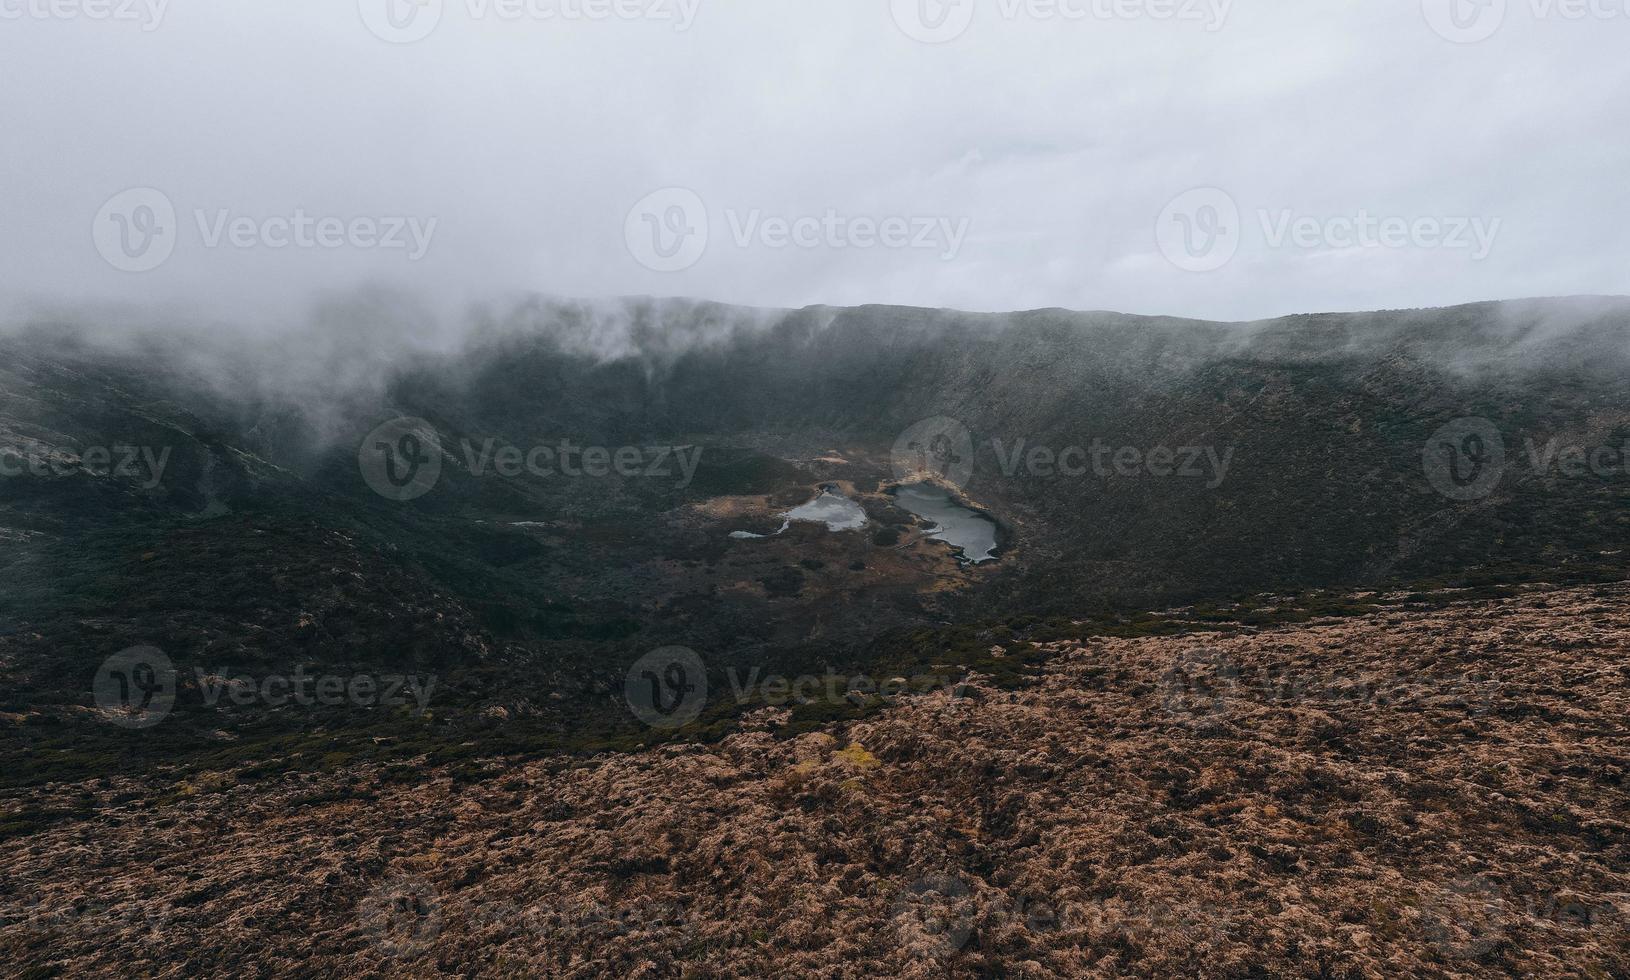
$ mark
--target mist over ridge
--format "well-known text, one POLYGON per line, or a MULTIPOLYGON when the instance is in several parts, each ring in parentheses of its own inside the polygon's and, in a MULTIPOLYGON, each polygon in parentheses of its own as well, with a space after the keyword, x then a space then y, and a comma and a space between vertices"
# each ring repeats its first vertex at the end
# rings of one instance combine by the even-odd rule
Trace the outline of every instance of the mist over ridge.
POLYGON ((683 358, 773 338, 795 351, 847 344, 860 348, 958 342, 1065 345, 1090 362, 1143 357, 1153 371, 1235 356, 1321 361, 1404 353, 1458 372, 1535 370, 1561 357, 1576 365, 1616 363, 1630 352, 1630 296, 1541 297, 1405 310, 1314 312, 1250 321, 1213 321, 1145 314, 1051 308, 997 313, 880 305, 787 309, 757 308, 686 298, 632 297, 592 300, 536 295, 511 297, 453 309, 437 306, 410 290, 374 286, 333 293, 313 301, 304 317, 267 327, 131 306, 37 309, 0 319, 0 335, 26 335, 32 344, 62 344, 143 356, 147 368, 207 382, 225 394, 308 404, 378 396, 390 379, 413 367, 453 366, 470 355, 543 344, 588 366, 630 361, 655 381, 683 358))

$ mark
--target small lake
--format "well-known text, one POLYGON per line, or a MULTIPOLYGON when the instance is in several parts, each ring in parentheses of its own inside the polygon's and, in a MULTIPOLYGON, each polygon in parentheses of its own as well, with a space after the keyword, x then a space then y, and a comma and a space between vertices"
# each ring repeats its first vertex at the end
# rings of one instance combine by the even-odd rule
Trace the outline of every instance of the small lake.
MULTIPOLYGON (((783 533, 796 521, 825 524, 829 531, 859 530, 867 526, 868 520, 862 507, 832 487, 822 487, 820 494, 810 501, 781 515, 784 519, 783 525, 775 534, 783 533)), ((767 536, 744 531, 736 531, 731 533, 731 538, 742 539, 762 538, 767 536)))
POLYGON ((948 491, 932 484, 920 483, 898 487, 893 492, 894 500, 901 508, 929 521, 935 526, 927 535, 945 541, 968 563, 977 565, 997 558, 997 525, 991 518, 959 503, 948 491))

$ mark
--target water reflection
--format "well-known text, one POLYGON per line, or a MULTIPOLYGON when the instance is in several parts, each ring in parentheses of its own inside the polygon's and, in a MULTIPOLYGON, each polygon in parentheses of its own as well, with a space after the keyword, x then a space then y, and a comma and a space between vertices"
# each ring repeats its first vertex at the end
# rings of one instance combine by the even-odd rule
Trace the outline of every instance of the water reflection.
POLYGON ((960 503, 946 490, 933 484, 920 483, 901 486, 892 491, 896 503, 903 509, 932 522, 934 526, 927 535, 947 542, 969 564, 978 564, 997 559, 997 524, 991 518, 960 503))

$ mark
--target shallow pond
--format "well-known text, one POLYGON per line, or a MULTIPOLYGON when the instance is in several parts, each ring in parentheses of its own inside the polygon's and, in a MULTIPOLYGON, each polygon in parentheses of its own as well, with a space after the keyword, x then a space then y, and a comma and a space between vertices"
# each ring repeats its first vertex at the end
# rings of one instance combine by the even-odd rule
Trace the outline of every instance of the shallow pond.
MULTIPOLYGON (((796 521, 801 521, 825 524, 829 531, 857 530, 866 527, 868 520, 862 506, 831 487, 822 487, 820 494, 810 501, 781 515, 784 519, 783 525, 775 534, 783 533, 796 521)), ((767 536, 744 531, 736 531, 731 534, 731 538, 744 539, 762 538, 767 536)))
POLYGON ((973 564, 996 560, 998 547, 996 522, 991 518, 960 503, 945 489, 931 484, 921 483, 898 487, 893 492, 895 502, 903 509, 932 522, 934 526, 927 536, 943 540, 954 548, 963 560, 973 564))

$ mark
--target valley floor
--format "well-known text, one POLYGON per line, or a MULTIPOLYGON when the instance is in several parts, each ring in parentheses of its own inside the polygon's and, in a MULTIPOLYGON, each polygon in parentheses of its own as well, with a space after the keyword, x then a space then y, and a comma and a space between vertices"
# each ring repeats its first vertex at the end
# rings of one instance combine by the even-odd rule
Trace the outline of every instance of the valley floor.
POLYGON ((127 778, 12 793, 5 808, 87 808, 95 815, 8 840, 0 890, 0 961, 36 976, 287 975, 638 977, 1097 976, 1630 976, 1630 586, 1527 592, 1516 598, 1238 633, 1062 643, 1040 683, 1014 692, 982 687, 920 695, 869 719, 782 741, 766 730, 628 755, 490 765, 484 777, 428 769, 405 781, 371 767, 245 782, 226 774, 159 797, 127 778))

